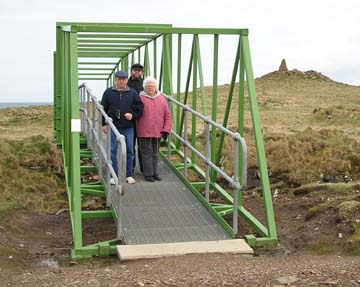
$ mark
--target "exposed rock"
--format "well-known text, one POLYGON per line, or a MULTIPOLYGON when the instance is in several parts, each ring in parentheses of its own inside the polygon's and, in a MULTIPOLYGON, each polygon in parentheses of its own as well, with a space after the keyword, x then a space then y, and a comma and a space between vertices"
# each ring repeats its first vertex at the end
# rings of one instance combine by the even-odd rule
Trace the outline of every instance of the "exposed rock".
POLYGON ((284 78, 295 79, 300 78, 312 80, 318 80, 322 81, 331 82, 332 80, 328 77, 314 70, 304 71, 306 72, 296 69, 289 70, 287 67, 286 61, 287 60, 283 59, 277 71, 271 72, 261 77, 262 78, 284 78))
POLYGON ((279 72, 281 73, 288 72, 287 63, 286 65, 286 61, 284 58, 281 62, 280 66, 279 67, 279 72))
POLYGON ((338 207, 338 218, 340 221, 344 221, 348 220, 351 221, 355 221, 356 219, 360 219, 360 202, 355 200, 349 200, 351 201, 346 201, 341 203, 338 207))
POLYGON ((284 285, 292 284, 299 281, 300 280, 301 280, 300 278, 296 276, 291 275, 289 276, 284 276, 276 279, 277 282, 284 285))

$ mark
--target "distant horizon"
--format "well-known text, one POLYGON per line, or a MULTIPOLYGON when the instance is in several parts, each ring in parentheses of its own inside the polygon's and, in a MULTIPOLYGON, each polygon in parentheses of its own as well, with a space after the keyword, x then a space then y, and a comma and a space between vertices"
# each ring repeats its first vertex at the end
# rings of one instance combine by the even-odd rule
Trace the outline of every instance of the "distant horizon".
POLYGON ((53 105, 53 101, 33 101, 35 102, 31 101, 12 101, 6 102, 0 101, 0 104, 16 103, 43 103, 41 104, 48 103, 52 103, 53 105))
POLYGON ((40 106, 53 106, 53 102, 0 102, 0 109, 15 108, 27 107, 40 106))

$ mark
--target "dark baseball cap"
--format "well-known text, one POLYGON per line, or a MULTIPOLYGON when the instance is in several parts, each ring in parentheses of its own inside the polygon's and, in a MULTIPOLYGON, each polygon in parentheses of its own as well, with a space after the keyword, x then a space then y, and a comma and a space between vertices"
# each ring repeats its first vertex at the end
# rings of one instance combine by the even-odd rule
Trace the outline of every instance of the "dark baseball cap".
POLYGON ((142 65, 138 63, 135 64, 134 63, 131 67, 131 70, 138 69, 143 70, 144 69, 143 65, 142 65))
POLYGON ((115 77, 118 78, 127 78, 128 76, 128 74, 126 72, 122 71, 118 71, 115 73, 115 77))

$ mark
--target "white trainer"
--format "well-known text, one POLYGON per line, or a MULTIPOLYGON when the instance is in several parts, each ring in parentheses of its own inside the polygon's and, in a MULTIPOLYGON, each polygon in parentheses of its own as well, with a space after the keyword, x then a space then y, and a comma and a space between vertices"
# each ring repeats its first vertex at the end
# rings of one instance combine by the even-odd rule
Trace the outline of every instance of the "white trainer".
POLYGON ((110 185, 115 185, 115 181, 114 178, 110 178, 110 185))
POLYGON ((127 177, 126 180, 127 183, 130 184, 135 184, 136 182, 134 178, 132 177, 127 177))

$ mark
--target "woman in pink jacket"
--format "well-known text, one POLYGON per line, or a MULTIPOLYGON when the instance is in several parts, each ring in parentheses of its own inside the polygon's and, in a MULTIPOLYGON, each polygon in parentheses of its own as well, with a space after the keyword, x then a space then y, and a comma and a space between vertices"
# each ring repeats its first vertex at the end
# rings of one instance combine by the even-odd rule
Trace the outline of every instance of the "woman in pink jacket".
POLYGON ((158 163, 160 142, 161 138, 166 140, 171 130, 172 124, 170 110, 166 98, 157 89, 156 80, 151 77, 145 78, 143 83, 144 91, 140 92, 140 97, 144 106, 142 118, 138 119, 136 126, 137 130, 137 135, 139 142, 139 146, 141 153, 143 172, 146 181, 153 182, 161 180, 158 173, 158 163))

